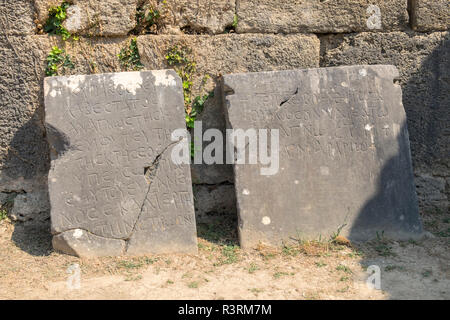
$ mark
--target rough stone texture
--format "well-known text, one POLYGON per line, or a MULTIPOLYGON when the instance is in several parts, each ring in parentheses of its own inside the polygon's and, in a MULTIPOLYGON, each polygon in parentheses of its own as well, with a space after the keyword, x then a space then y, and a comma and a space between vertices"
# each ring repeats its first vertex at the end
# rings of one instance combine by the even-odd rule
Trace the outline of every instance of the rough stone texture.
POLYGON ((41 88, 44 75, 44 63, 46 54, 51 47, 46 37, 28 36, 21 37, 2 34, 0 38, 0 59, 2 63, 0 71, 0 192, 32 193, 37 192, 46 186, 46 173, 49 167, 48 148, 44 138, 45 132, 42 122, 43 110, 40 106, 43 95, 41 88))
MULTIPOLYGON (((195 79, 200 80, 207 75, 214 79, 223 74, 242 72, 249 72, 279 70, 298 68, 315 67, 319 65, 319 54, 320 42, 315 35, 249 35, 230 34, 226 35, 208 36, 204 35, 194 36, 178 36, 164 35, 158 36, 150 35, 138 37, 138 44, 141 60, 147 69, 154 69, 167 67, 165 56, 170 48, 186 46, 190 48, 196 64, 197 72, 193 75, 195 79)), ((195 81, 194 86, 194 91, 199 91, 200 81, 195 81)), ((215 85, 211 85, 208 90, 213 89, 215 85)))
POLYGON ((183 31, 216 34, 223 33, 227 27, 232 26, 235 12, 235 0, 199 0, 195 1, 187 0, 173 0, 159 1, 152 0, 144 2, 155 8, 161 13, 161 17, 157 22, 160 27, 160 33, 179 34, 183 31))
POLYGON ((55 236, 55 249, 64 250, 65 246, 69 247, 79 256, 89 251, 93 256, 177 252, 197 252, 195 220, 190 172, 189 165, 175 165, 171 159, 171 151, 178 142, 171 141, 170 137, 173 130, 185 127, 181 80, 173 70, 101 74, 88 76, 52 77, 45 79, 46 126, 52 162, 48 178, 51 209, 52 232, 55 236), (74 247, 80 240, 85 244, 78 250, 74 247), (71 232, 78 229, 78 237, 71 232), (118 241, 124 244, 119 246, 118 241))
POLYGON ((331 33, 368 31, 378 31, 403 30, 407 28, 408 23, 407 0, 380 0, 376 1, 364 0, 331 0, 327 1, 307 0, 282 1, 276 0, 246 0, 237 2, 237 12, 239 20, 236 32, 243 33, 296 33, 300 32, 331 33), (377 25, 377 21, 372 17, 376 12, 367 8, 372 5, 377 5, 380 11, 381 23, 377 25))
POLYGON ((410 0, 410 10, 412 19, 411 24, 413 29, 419 31, 437 31, 441 30, 444 31, 450 29, 450 2, 447 0, 410 0))
POLYGON ((34 19, 35 11, 32 2, 28 0, 0 0, 0 26, 3 34, 12 35, 30 35, 35 33, 36 28, 35 24, 33 20, 34 19))
POLYGON ((230 184, 217 184, 215 185, 194 185, 194 199, 197 222, 203 220, 209 215, 220 215, 222 214, 232 216, 236 216, 236 198, 234 185, 230 184))
POLYGON ((16 221, 21 221, 38 220, 42 221, 49 218, 49 211, 48 192, 46 189, 42 189, 42 190, 29 193, 18 194, 14 199, 14 203, 10 213, 11 218, 16 221))
POLYGON ((416 173, 415 181, 420 207, 426 210, 428 209, 441 208, 447 210, 449 207, 449 201, 446 195, 446 179, 441 177, 434 177, 426 173, 422 174, 420 173, 416 173))
MULTIPOLYGON (((400 72, 399 82, 402 86, 403 96, 403 104, 407 113, 408 127, 411 139, 411 149, 415 173, 425 174, 446 179, 450 176, 450 134, 449 130, 450 116, 450 65, 450 34, 446 32, 437 32, 429 34, 392 32, 394 33, 364 33, 353 35, 337 35, 322 37, 322 57, 321 66, 332 66, 362 64, 391 64, 397 66, 400 72)), ((420 188, 428 188, 427 194, 436 192, 433 182, 428 187, 424 184, 433 180, 426 179, 421 181, 420 188)), ((440 197, 448 199, 442 203, 444 207, 450 197, 448 186, 440 197)), ((424 190, 419 192, 424 195, 424 190)))
POLYGON ((422 233, 413 178, 405 111, 402 106, 400 86, 393 83, 398 76, 398 70, 392 66, 354 66, 344 67, 228 75, 224 76, 224 90, 229 127, 235 129, 279 129, 279 171, 272 175, 262 175, 260 169, 267 166, 259 164, 234 164, 234 170, 241 245, 245 248, 253 247, 261 241, 277 245, 295 238, 327 238, 342 226, 341 234, 353 240, 364 240, 376 238, 376 232, 382 232, 389 237, 403 239, 418 237, 422 233))
MULTIPOLYGON (((118 36, 125 35, 135 27, 136 21, 135 15, 136 15, 137 0, 71 0, 72 5, 67 10, 67 18, 63 24, 70 33, 85 35, 118 36)), ((43 1, 35 0, 36 11, 38 12, 38 21, 43 26, 48 16, 48 10, 51 6, 58 5, 63 1, 43 1)))

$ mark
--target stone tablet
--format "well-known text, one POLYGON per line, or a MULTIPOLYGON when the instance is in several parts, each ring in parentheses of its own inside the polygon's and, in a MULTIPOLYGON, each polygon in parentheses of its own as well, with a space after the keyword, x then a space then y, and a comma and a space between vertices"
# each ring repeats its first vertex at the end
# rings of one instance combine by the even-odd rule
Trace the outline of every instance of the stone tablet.
MULTIPOLYGON (((422 226, 419 216, 414 184, 405 112, 402 105, 402 94, 400 86, 393 81, 399 74, 395 66, 356 66, 226 75, 223 82, 223 89, 229 129, 277 129, 279 134, 279 170, 273 175, 263 175, 260 155, 256 164, 234 164, 240 239, 242 247, 252 247, 260 242, 275 244, 301 239, 318 239, 327 240, 338 233, 353 240, 368 240, 380 235, 401 239, 415 238, 422 234, 422 226)), ((252 149, 248 141, 245 149, 252 149)))
POLYGON ((51 210, 51 219, 54 248, 67 253, 87 257, 179 252, 195 253, 197 249, 196 230, 191 179, 189 165, 175 165, 171 159, 171 150, 178 142, 171 139, 172 130, 185 127, 183 95, 181 80, 173 70, 131 72, 46 78, 44 83, 46 114, 46 129, 51 152, 51 167, 48 178, 51 210))

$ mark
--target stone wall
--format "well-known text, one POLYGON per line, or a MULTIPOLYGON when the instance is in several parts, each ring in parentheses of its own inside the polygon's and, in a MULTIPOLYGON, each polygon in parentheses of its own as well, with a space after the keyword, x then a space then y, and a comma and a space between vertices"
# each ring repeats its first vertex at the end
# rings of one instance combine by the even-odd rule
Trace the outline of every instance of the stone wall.
MULTIPOLYGON (((214 91, 214 96, 208 99, 198 119, 204 121, 204 129, 211 127, 225 129, 220 93, 216 88, 222 74, 315 67, 362 64, 394 64, 400 71, 399 81, 403 90, 403 103, 407 113, 417 190, 422 210, 441 209, 448 210, 450 191, 450 56, 450 6, 448 0, 304 0, 300 1, 264 0, 164 0, 71 0, 63 26, 68 32, 78 35, 80 39, 63 41, 59 35, 46 35, 45 28, 50 6, 62 4, 57 0, 0 0, 0 179, 0 202, 8 208, 12 218, 30 223, 49 220, 46 179, 49 168, 49 159, 44 127, 43 84, 47 57, 53 45, 64 49, 74 62, 75 68, 66 70, 65 74, 86 74, 126 70, 117 57, 121 50, 129 45, 132 38, 136 37, 141 61, 146 69, 170 68, 166 56, 171 47, 186 48, 196 67, 192 75, 192 97, 214 91)), ((195 165, 192 169, 197 213, 199 218, 212 213, 234 214, 236 210, 231 167, 195 165)))

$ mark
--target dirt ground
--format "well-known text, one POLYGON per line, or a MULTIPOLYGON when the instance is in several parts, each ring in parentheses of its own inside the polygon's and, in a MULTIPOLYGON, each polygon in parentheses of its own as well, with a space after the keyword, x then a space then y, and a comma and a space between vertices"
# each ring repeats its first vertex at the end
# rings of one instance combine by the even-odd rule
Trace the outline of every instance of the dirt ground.
POLYGON ((396 242, 382 237, 365 244, 346 244, 343 238, 333 242, 300 242, 294 246, 280 248, 260 247, 250 252, 244 252, 238 248, 235 221, 225 217, 212 217, 209 221, 198 224, 199 252, 197 256, 177 255, 107 258, 84 260, 55 252, 51 248, 51 238, 48 225, 34 226, 12 222, 5 218, 0 223, 0 299, 450 299, 450 212, 436 211, 422 215, 429 236, 419 241, 396 242), (366 283, 372 265, 379 266, 381 273, 381 290, 369 288, 366 283), (72 277, 68 270, 73 270, 75 263, 80 267, 80 289, 68 284, 68 278, 72 277))

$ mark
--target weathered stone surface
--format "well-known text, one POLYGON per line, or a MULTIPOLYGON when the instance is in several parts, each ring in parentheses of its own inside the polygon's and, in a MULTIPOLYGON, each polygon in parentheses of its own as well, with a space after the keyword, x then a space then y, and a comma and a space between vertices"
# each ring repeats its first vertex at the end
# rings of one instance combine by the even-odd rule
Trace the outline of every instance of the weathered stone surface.
POLYGON ((236 198, 234 185, 228 184, 219 184, 217 185, 193 185, 196 217, 197 221, 202 221, 207 215, 221 215, 223 214, 231 216, 236 216, 236 198))
POLYGON ((412 19, 412 29, 420 31, 444 31, 450 29, 450 4, 448 0, 411 0, 411 6, 410 10, 412 19))
POLYGON ((16 221, 23 221, 21 222, 32 220, 44 220, 49 218, 49 211, 48 192, 46 189, 42 189, 42 190, 29 193, 18 194, 14 199, 14 203, 10 213, 11 218, 16 221))
MULTIPOLYGON (((67 17, 63 24, 70 33, 85 35, 115 36, 126 35, 136 26, 136 14, 137 0, 73 0, 67 11, 67 17)), ((46 1, 34 0, 39 22, 43 26, 48 17, 48 11, 50 7, 61 4, 61 1, 45 0, 46 1)))
POLYGON ((89 249, 92 255, 105 255, 97 237, 113 240, 109 254, 133 254, 176 252, 196 252, 196 232, 190 172, 189 165, 175 165, 171 159, 171 152, 176 143, 170 139, 173 130, 185 127, 183 99, 180 79, 173 70, 101 74, 88 76, 52 77, 45 79, 46 125, 52 163, 48 178, 51 208, 52 232, 57 238, 58 248, 65 247, 60 244, 63 238, 67 246, 78 243, 69 235, 58 236, 67 231, 78 229, 88 232, 89 240, 77 254, 82 254, 89 249), (124 246, 118 246, 117 241, 123 242, 124 246), (119 247, 126 249, 117 253, 119 247))
MULTIPOLYGON (((406 111, 411 144, 411 150, 415 173, 420 175, 427 174, 432 176, 445 178, 450 176, 450 140, 449 136, 450 110, 450 55, 450 34, 446 32, 437 32, 428 34, 392 32, 393 33, 363 33, 355 35, 337 35, 322 37, 322 55, 321 66, 334 66, 360 64, 391 64, 396 66, 400 73, 399 82, 402 86, 403 96, 403 104, 406 111)), ((450 199, 450 193, 447 188, 444 196, 450 199)))
POLYGON ((28 0, 0 0, 0 25, 2 32, 7 35, 30 35, 35 33, 36 29, 35 24, 33 20, 34 19, 35 11, 32 3, 28 0))
POLYGON ((45 133, 42 121, 44 109, 40 108, 43 95, 41 89, 45 66, 45 57, 51 46, 46 37, 32 36, 15 36, 1 35, 0 40, 0 59, 1 63, 0 76, 0 191, 24 193, 32 193, 41 189, 46 185, 46 173, 49 167, 48 148, 44 137, 45 133))
POLYGON ((160 16, 156 21, 160 33, 167 34, 180 34, 184 31, 191 32, 218 34, 223 33, 227 28, 233 24, 235 9, 235 0, 200 0, 196 1, 184 0, 168 0, 164 1, 148 0, 141 4, 142 8, 148 7, 159 12, 160 16))
MULTIPOLYGON (((196 64, 197 72, 193 75, 194 83, 194 91, 198 92, 202 79, 206 76, 216 79, 223 74, 241 72, 251 72, 281 70, 293 68, 319 67, 319 54, 320 42, 317 36, 305 34, 289 35, 258 35, 248 34, 242 35, 230 34, 213 36, 202 35, 194 36, 147 35, 138 37, 137 39, 141 60, 147 69, 163 68, 167 66, 166 56, 170 48, 176 46, 181 47, 185 46, 192 50, 193 60, 196 64)), ((214 83, 205 89, 209 90, 214 89, 214 83)))
POLYGON ((446 194, 446 179, 442 177, 434 177, 431 175, 426 173, 422 174, 417 172, 415 179, 417 193, 420 207, 424 209, 441 208, 445 209, 449 208, 449 200, 446 194))
POLYGON ((329 1, 305 0, 284 1, 274 0, 247 0, 237 2, 237 12, 239 20, 236 32, 243 33, 296 33, 300 32, 321 33, 337 33, 346 32, 403 30, 407 28, 408 21, 407 0, 380 0, 376 1, 362 0, 333 0, 329 1))
POLYGON ((241 245, 249 249, 260 241, 276 244, 296 238, 310 238, 327 237, 341 229, 342 234, 354 240, 373 239, 379 231, 390 237, 404 239, 421 235, 422 229, 414 186, 405 113, 402 106, 400 86, 392 83, 398 76, 398 70, 392 66, 367 66, 358 66, 228 75, 224 76, 224 87, 227 117, 231 129, 279 129, 279 171, 273 175, 262 175, 260 170, 264 165, 234 164, 234 170, 241 245))

